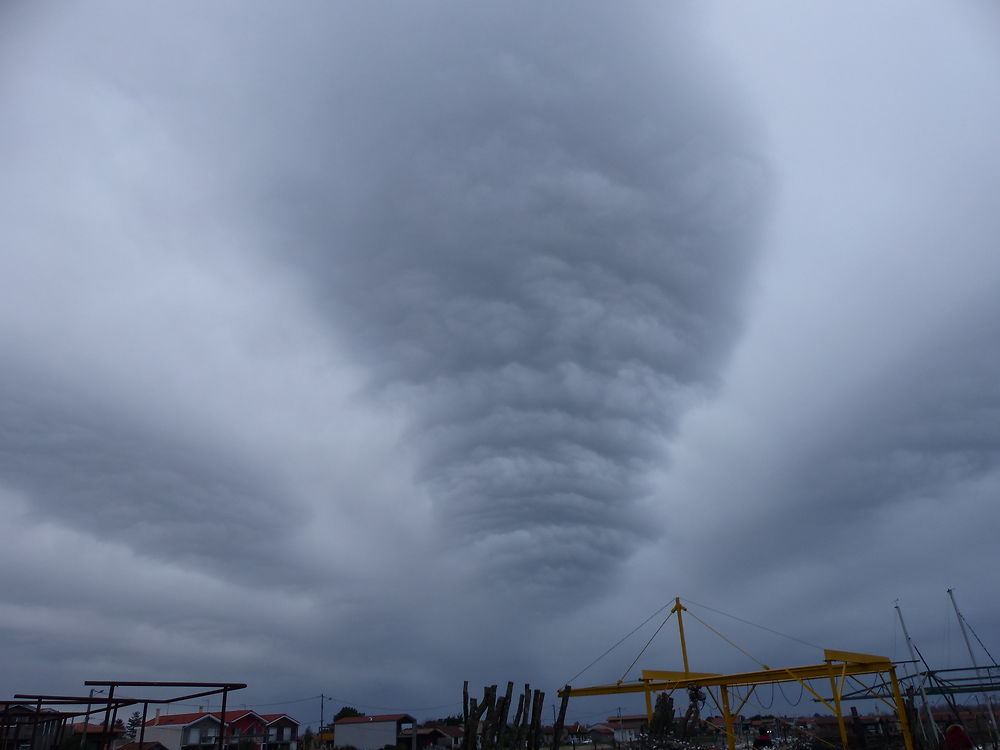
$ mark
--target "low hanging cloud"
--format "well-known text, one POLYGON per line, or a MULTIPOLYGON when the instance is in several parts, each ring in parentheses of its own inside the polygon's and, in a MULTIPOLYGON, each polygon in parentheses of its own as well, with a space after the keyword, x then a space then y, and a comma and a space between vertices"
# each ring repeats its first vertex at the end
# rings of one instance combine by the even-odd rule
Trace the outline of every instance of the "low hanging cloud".
POLYGON ((118 617, 83 618, 100 629, 76 662, 60 628, 30 641, 41 653, 58 641, 64 680, 115 667, 141 678, 144 666, 189 678, 243 665, 226 654, 269 651, 268 690, 290 689, 321 670, 319 653, 358 685, 375 684, 368 656, 377 653, 419 693, 428 686, 427 659, 451 665, 434 679, 452 689, 459 671, 482 667, 537 669, 544 644, 503 649, 488 655, 454 635, 481 620, 503 627, 477 597, 500 570, 526 612, 555 591, 559 605, 610 582, 626 558, 659 533, 638 511, 651 467, 662 465, 680 417, 719 383, 742 324, 769 187, 756 136, 697 38, 697 22, 684 7, 554 4, 278 7, 254 4, 199 7, 197 24, 182 3, 152 8, 112 2, 93 10, 20 10, 0 84, 13 113, 0 124, 6 169, 2 192, 8 245, 1 261, 10 290, 0 302, 5 359, 0 375, 0 494, 16 525, 2 559, 31 564, 34 578, 4 601, 0 627, 16 641, 35 618, 74 620, 88 601, 46 566, 48 548, 125 592, 100 598, 118 617), (192 661, 118 637, 116 629, 158 634, 165 620, 180 644, 202 644, 192 661), (469 603, 461 621, 443 628, 440 615, 460 599, 469 603), (145 598, 146 581, 171 592, 145 598), (433 607, 414 606, 424 585, 433 607))
POLYGON ((651 462, 664 460, 663 443, 693 398, 718 384, 720 367, 737 335, 747 277, 753 268, 766 191, 765 173, 740 114, 723 103, 723 89, 684 33, 688 22, 681 12, 590 5, 510 6, 429 12, 401 19, 372 14, 387 43, 373 66, 367 48, 340 50, 338 63, 364 82, 342 86, 323 123, 340 159, 317 156, 326 173, 306 189, 308 206, 298 213, 311 248, 305 259, 337 330, 371 371, 374 391, 411 415, 407 440, 417 455, 418 480, 428 489, 445 533, 486 553, 490 566, 507 566, 518 586, 594 585, 651 532, 633 510, 651 462), (434 25, 434 50, 419 33, 434 25))

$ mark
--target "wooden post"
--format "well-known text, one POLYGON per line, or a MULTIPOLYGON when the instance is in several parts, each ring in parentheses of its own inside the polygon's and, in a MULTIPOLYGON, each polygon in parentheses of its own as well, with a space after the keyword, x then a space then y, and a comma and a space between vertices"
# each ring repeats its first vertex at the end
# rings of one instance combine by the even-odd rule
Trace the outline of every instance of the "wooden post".
POLYGON ((463 750, 470 750, 474 747, 473 743, 475 728, 473 716, 477 713, 477 703, 475 698, 470 699, 468 709, 466 713, 465 720, 463 742, 463 750))
POLYGON ((497 686, 493 685, 488 687, 484 688, 484 694, 483 705, 486 709, 486 718, 484 723, 483 740, 483 750, 494 750, 496 746, 496 722, 497 707, 496 696, 497 686))
POLYGON ((507 727, 507 721, 512 700, 513 688, 513 682, 509 681, 507 687, 505 694, 501 699, 501 705, 498 714, 498 727, 497 746, 502 749, 505 745, 504 740, 505 736, 508 732, 507 727))
POLYGON ((532 718, 531 730, 529 735, 530 739, 528 750, 539 750, 539 746, 541 737, 541 721, 544 708, 544 692, 535 689, 534 694, 532 718))
POLYGON ((522 750, 525 746, 530 720, 530 685, 526 683, 524 691, 520 696, 517 713, 514 725, 514 737, 512 743, 512 747, 516 750, 522 750))
POLYGON ((553 737, 552 750, 559 750, 561 737, 563 729, 569 697, 570 686, 566 685, 564 689, 557 720, 553 728, 553 737))

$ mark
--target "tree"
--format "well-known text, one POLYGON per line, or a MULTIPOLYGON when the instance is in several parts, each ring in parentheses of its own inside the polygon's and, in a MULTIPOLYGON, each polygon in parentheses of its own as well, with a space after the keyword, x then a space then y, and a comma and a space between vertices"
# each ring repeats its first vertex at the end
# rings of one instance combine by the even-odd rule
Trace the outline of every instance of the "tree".
POLYGON ((138 711, 134 711, 129 717, 126 726, 125 734, 130 741, 136 741, 139 733, 139 729, 142 723, 142 714, 138 711))
POLYGON ((455 726, 460 727, 464 725, 464 719, 462 715, 455 715, 447 716, 425 722, 424 726, 430 727, 439 726, 455 726))
POLYGON ((650 726, 650 735, 655 738, 663 738, 668 736, 673 732, 674 712, 673 698, 664 692, 658 695, 656 701, 650 726))
POLYGON ((334 722, 344 718, 349 718, 365 716, 365 714, 350 706, 344 706, 336 713, 333 719, 334 722))

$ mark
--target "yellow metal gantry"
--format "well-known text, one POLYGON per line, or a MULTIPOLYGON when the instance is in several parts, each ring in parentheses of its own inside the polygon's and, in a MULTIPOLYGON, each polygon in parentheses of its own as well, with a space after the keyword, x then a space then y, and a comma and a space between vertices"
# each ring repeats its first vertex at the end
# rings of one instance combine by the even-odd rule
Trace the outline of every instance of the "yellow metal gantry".
POLYGON ((893 696, 892 703, 873 693, 872 698, 880 699, 896 712, 902 733, 905 750, 913 750, 913 743, 903 699, 893 662, 886 657, 828 649, 824 650, 824 663, 805 666, 774 668, 765 666, 763 670, 731 674, 690 672, 683 625, 682 613, 687 610, 677 597, 671 612, 677 615, 684 671, 643 670, 641 679, 633 682, 620 681, 615 684, 578 688, 566 687, 558 693, 574 697, 634 693, 644 693, 648 720, 652 722, 653 707, 652 696, 660 692, 671 693, 677 689, 705 688, 723 717, 729 750, 736 750, 736 739, 733 729, 733 716, 739 714, 759 685, 797 682, 837 716, 843 750, 848 749, 848 734, 841 708, 841 700, 848 677, 855 679, 861 675, 874 675, 885 684, 887 680, 893 696), (832 690, 832 704, 818 693, 808 682, 816 679, 828 679, 832 690), (747 688, 746 695, 741 697, 736 688, 747 688), (733 709, 732 698, 738 699, 738 705, 733 709))

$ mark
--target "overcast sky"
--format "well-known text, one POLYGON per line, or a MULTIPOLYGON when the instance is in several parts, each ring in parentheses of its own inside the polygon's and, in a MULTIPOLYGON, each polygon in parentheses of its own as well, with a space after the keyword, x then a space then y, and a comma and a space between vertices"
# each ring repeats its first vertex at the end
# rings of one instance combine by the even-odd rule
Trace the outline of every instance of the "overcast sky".
MULTIPOLYGON (((318 722, 320 692, 369 712, 408 711, 424 718, 461 711, 461 684, 589 685, 620 679, 663 616, 584 672, 585 667, 674 596, 763 662, 786 665, 820 662, 822 646, 907 658, 892 605, 898 599, 917 643, 935 667, 967 665, 945 590, 951 586, 984 644, 1000 652, 996 573, 1000 487, 1000 16, 986 2, 622 3, 99 3, 0 9, 0 566, 0 690, 79 693, 84 679, 247 681, 241 702, 318 722), (793 636, 781 638, 720 612, 793 636)), ((755 665, 697 625, 689 630, 693 669, 744 672, 755 665)), ((632 670, 681 666, 671 624, 632 670)), ((632 704, 615 697, 573 704, 574 717, 593 722, 632 704)))

